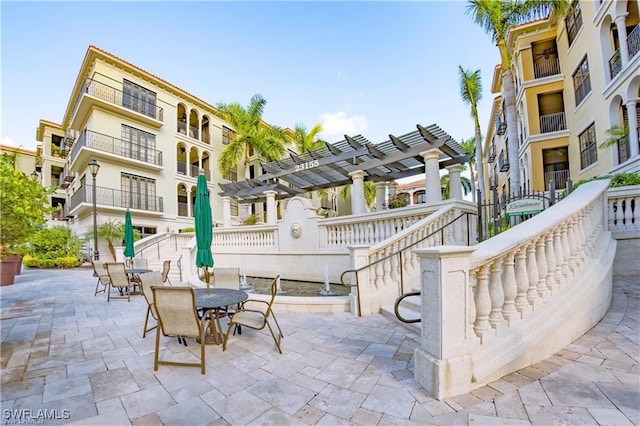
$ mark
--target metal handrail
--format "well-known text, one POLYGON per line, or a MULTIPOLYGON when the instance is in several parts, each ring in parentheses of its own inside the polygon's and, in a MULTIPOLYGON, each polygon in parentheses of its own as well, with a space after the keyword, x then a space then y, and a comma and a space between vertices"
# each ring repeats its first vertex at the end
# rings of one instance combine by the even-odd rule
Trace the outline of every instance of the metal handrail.
MULTIPOLYGON (((407 246, 357 269, 350 269, 343 272, 340 277, 340 285, 351 287, 356 287, 357 295, 358 316, 361 316, 361 304, 359 288, 359 277, 358 273, 372 266, 388 259, 394 256, 400 255, 399 264, 402 265, 402 252, 408 250, 432 236, 440 232, 441 234, 441 241, 444 241, 444 229, 455 222, 463 216, 467 216, 467 245, 470 245, 469 224, 468 216, 473 213, 464 212, 438 229, 407 246), (347 273, 354 273, 356 284, 348 284, 344 282, 344 278, 347 273)), ((401 293, 403 293, 403 282, 402 267, 400 267, 400 281, 401 293)))
MULTIPOLYGON (((164 237, 157 240, 152 244, 145 247, 136 252, 134 257, 140 255, 142 259, 145 256, 142 256, 143 252, 153 247, 157 249, 158 257, 158 261, 160 258, 160 254, 159 243, 171 238, 175 238, 173 234, 168 234, 170 235, 165 235, 164 237)), ((177 241, 175 241, 175 248, 177 251, 177 241)))
POLYGON ((420 296, 422 292, 418 291, 415 291, 404 294, 397 298, 394 307, 394 312, 396 316, 401 322, 406 323, 416 323, 421 322, 421 318, 412 319, 408 320, 401 316, 399 312, 399 305, 405 298, 409 297, 420 296))

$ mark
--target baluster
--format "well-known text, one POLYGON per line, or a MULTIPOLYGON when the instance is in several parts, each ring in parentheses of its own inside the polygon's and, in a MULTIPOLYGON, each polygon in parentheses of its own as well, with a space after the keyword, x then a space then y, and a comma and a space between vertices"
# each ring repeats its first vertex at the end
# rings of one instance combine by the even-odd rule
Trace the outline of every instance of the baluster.
POLYGON ((561 238, 561 231, 562 225, 558 224, 553 231, 553 239, 554 249, 556 256, 555 279, 559 286, 566 284, 566 281, 563 272, 564 255, 561 238))
POLYGON ((569 221, 566 221, 561 224, 561 243, 563 254, 562 272, 566 283, 572 278, 572 273, 570 267, 570 258, 571 254, 570 243, 568 233, 569 221))
MULTIPOLYGON (((383 285, 384 283, 383 278, 384 272, 382 264, 384 262, 378 262, 375 266, 375 283, 376 289, 380 289, 383 285)), ((376 259, 377 260, 382 258, 382 253, 378 252, 376 256, 375 255, 376 259)))
POLYGON ((640 229, 640 196, 635 196, 637 197, 632 198, 630 202, 630 207, 633 207, 633 209, 631 217, 631 224, 629 224, 633 227, 630 229, 640 229))
POLYGON ((503 264, 502 279, 504 299, 504 303, 502 309, 502 313, 505 320, 506 320, 510 326, 514 320, 520 319, 520 315, 515 306, 515 300, 519 291, 516 279, 515 270, 515 259, 516 251, 512 251, 505 256, 503 264))
POLYGON ((608 229, 611 231, 617 230, 616 225, 615 208, 617 207, 616 203, 617 199, 609 199, 607 205, 608 203, 608 229))
POLYGON ((578 257, 577 252, 576 237, 575 232, 576 230, 575 217, 572 217, 569 222, 567 232, 568 230, 568 234, 569 252, 570 253, 569 260, 570 276, 573 277, 577 276, 579 267, 577 263, 577 259, 578 257))
MULTIPOLYGON (((398 254, 395 254, 391 259, 391 278, 393 282, 398 283, 400 282, 399 263, 398 254)), ((390 252, 398 252, 400 248, 400 241, 392 246, 390 252)))
POLYGON ((497 330, 505 320, 502 314, 502 308, 504 304, 504 294, 501 276, 500 260, 496 260, 491 263, 490 269, 489 288, 491 304, 491 311, 489 317, 489 321, 492 327, 497 330))
POLYGON ((468 310, 467 324, 468 328, 467 335, 467 339, 471 339, 478 338, 474 332, 474 323, 476 319, 475 287, 474 282, 477 282, 477 270, 472 270, 474 271, 470 271, 469 277, 468 288, 468 304, 467 302, 468 310))
POLYGON ((577 221, 577 254, 579 255, 578 262, 580 266, 584 265, 586 261, 586 244, 585 227, 584 223, 585 219, 585 213, 586 212, 582 211, 579 213, 579 217, 577 221))
POLYGON ((536 260, 536 242, 532 241, 527 245, 526 252, 527 256, 526 261, 526 267, 528 278, 527 300, 533 309, 539 304, 539 291, 538 287, 539 281, 539 267, 536 260))
POLYGON ((625 220, 626 200, 622 198, 615 199, 615 202, 617 207, 615 213, 616 230, 625 230, 625 220))
POLYGON ((477 286, 474 299, 476 310, 476 318, 474 324, 474 330, 476 334, 482 341, 489 336, 492 330, 489 320, 489 315, 491 311, 491 299, 489 294, 488 279, 487 271, 488 267, 486 264, 479 267, 476 275, 477 279, 477 286))
MULTIPOLYGON (((385 286, 391 283, 391 259, 388 258, 382 262, 383 264, 383 281, 385 285, 385 286)), ((382 250, 382 257, 387 257, 390 253, 390 248, 386 248, 388 249, 382 250)))
POLYGON ((529 280, 526 268, 526 245, 518 249, 515 253, 514 276, 516 288, 516 295, 514 303, 516 311, 519 313, 518 317, 522 318, 525 313, 529 313, 530 306, 527 299, 527 291, 529 287, 529 280))
POLYGON ((558 284, 555 278, 556 262, 556 257, 555 253, 554 246, 553 230, 548 230, 545 236, 546 245, 545 243, 545 249, 547 260, 547 275, 546 279, 547 287, 551 292, 551 295, 555 294, 558 288, 558 284))
POLYGON ((542 236, 537 240, 536 259, 538 267, 539 279, 537 287, 539 296, 545 300, 549 298, 550 292, 547 283, 548 268, 546 251, 548 250, 544 236, 542 236))

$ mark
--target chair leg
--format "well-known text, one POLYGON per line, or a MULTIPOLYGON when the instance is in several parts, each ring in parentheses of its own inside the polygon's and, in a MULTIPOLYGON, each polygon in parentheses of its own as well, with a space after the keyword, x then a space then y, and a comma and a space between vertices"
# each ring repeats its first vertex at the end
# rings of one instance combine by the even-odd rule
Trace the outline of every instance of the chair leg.
POLYGON ((145 320, 143 332, 143 336, 141 337, 145 338, 146 337, 146 333, 151 331, 157 328, 157 323, 155 326, 148 329, 147 328, 149 317, 151 312, 151 308, 148 306, 147 312, 145 320))
POLYGON ((231 328, 234 325, 231 320, 230 320, 228 324, 226 335, 225 335, 223 343, 223 351, 227 350, 226 349, 226 346, 228 341, 231 328))
POLYGON ((110 301, 111 287, 111 283, 109 283, 107 289, 107 299, 108 303, 110 301))
POLYGON ((282 354, 282 351, 280 345, 281 334, 280 333, 278 338, 277 338, 273 331, 272 327, 271 326, 268 321, 269 320, 265 320, 267 327, 268 327, 273 339, 280 354, 282 354))
POLYGON ((157 371, 158 369, 159 348, 160 336, 161 332, 160 334, 159 329, 156 333, 155 349, 154 358, 154 371, 157 371))

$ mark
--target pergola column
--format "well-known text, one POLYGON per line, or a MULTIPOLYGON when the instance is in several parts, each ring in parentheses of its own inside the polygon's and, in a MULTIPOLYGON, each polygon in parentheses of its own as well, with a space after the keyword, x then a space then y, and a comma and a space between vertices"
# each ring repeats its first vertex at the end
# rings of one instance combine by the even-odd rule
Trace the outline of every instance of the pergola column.
POLYGON ((627 64, 629 60, 629 56, 627 43, 626 18, 626 14, 624 15, 619 15, 615 17, 614 21, 617 27, 620 53, 621 59, 621 64, 623 67, 627 64))
POLYGON ((361 170, 357 170, 349 173, 353 183, 352 186, 351 200, 352 214, 361 214, 365 213, 364 181, 365 172, 361 170))
POLYGON ((633 99, 626 102, 628 122, 628 130, 630 149, 630 156, 633 157, 637 156, 639 153, 640 136, 638 133, 638 128, 639 124, 637 121, 637 99, 633 99))
POLYGON ((223 196, 221 197, 223 208, 223 227, 231 227, 231 197, 227 196, 223 196))
POLYGON ((389 184, 389 199, 391 199, 396 196, 398 185, 399 184, 395 181, 391 181, 389 184))
POLYGON ((268 190, 263 192, 266 196, 267 222, 268 225, 275 225, 277 216, 276 207, 275 197, 277 192, 273 190, 268 190))
POLYGON ((463 199, 463 195, 461 177, 461 171, 463 170, 463 166, 460 164, 454 164, 446 167, 449 172, 449 187, 450 199, 463 199))
POLYGON ((440 185, 439 164, 440 151, 436 149, 433 149, 421 152, 420 154, 423 158, 425 163, 425 191, 426 203, 434 203, 442 200, 442 197, 440 185))
POLYGON ((376 184, 375 182, 376 194, 376 211, 382 211, 384 208, 385 200, 385 196, 386 182, 377 182, 376 184))

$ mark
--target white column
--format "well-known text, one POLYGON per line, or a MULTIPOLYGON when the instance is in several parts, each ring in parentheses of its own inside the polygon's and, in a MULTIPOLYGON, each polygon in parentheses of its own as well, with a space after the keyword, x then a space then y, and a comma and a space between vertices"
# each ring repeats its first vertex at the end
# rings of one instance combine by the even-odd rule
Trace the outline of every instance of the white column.
POLYGON ((229 196, 222 196, 221 198, 223 206, 223 225, 226 229, 226 227, 231 227, 231 207, 230 203, 231 199, 229 196))
POLYGON ((396 194, 397 193, 398 183, 395 181, 391 181, 389 184, 389 199, 393 198, 396 194))
POLYGON ((424 158, 425 166, 425 194, 427 203, 434 203, 442 200, 439 171, 439 163, 440 151, 436 149, 425 151, 419 154, 424 158))
POLYGON ((267 222, 268 225, 275 225, 277 216, 275 198, 277 192, 273 190, 269 190, 264 192, 266 196, 267 222))
POLYGON ((449 172, 449 191, 451 199, 456 199, 463 200, 463 193, 462 189, 461 176, 460 174, 464 167, 460 164, 455 164, 447 167, 447 169, 449 172))
POLYGON ((620 48, 621 62, 623 68, 627 64, 629 60, 629 56, 627 42, 627 35, 625 19, 627 14, 622 15, 616 16, 614 21, 617 27, 618 32, 618 36, 620 48))
POLYGON ((353 185, 352 183, 351 200, 352 214, 361 214, 365 213, 364 183, 365 172, 360 170, 349 173, 349 175, 352 179, 353 185))
POLYGON ((384 208, 385 200, 386 186, 386 182, 378 182, 375 184, 376 192, 376 211, 381 212, 384 208))
POLYGON ((633 99, 626 102, 629 131, 630 157, 634 157, 639 154, 640 136, 638 133, 637 110, 637 100, 633 99))

